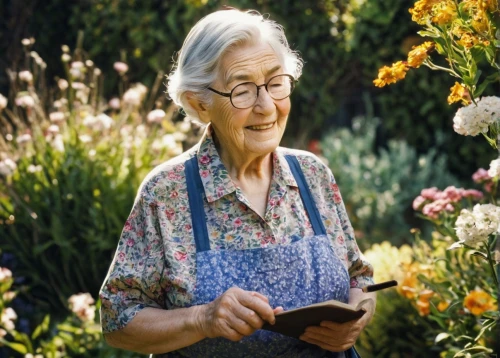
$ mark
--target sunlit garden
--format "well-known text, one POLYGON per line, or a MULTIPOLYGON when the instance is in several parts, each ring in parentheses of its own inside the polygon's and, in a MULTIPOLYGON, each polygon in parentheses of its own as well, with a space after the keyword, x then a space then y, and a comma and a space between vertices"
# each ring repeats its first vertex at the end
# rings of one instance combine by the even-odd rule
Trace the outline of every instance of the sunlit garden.
POLYGON ((317 0, 249 1, 189 0, 167 1, 102 0, 76 2, 52 0, 40 2, 6 1, 0 8, 0 357, 146 357, 132 352, 110 347, 101 336, 99 293, 141 183, 153 168, 195 146, 204 131, 200 123, 187 120, 185 112, 173 103, 166 93, 166 81, 189 29, 202 17, 227 5, 242 9, 255 9, 282 24, 291 47, 300 53, 305 62, 302 74, 291 97, 292 109, 281 145, 311 151, 327 164, 337 180, 359 247, 374 268, 374 282, 397 280, 399 286, 378 292, 375 315, 355 344, 361 357, 496 357, 499 346, 500 202, 500 10, 498 0, 317 0))

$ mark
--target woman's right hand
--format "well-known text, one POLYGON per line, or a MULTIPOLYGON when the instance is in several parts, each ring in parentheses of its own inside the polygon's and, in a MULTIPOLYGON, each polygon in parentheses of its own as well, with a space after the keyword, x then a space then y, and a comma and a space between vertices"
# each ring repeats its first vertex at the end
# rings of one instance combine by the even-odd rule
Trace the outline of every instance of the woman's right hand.
POLYGON ((203 336, 208 338, 223 337, 233 341, 239 341, 244 337, 252 334, 263 326, 265 320, 273 325, 275 322, 275 314, 283 310, 279 306, 273 310, 269 304, 268 298, 257 292, 243 290, 237 287, 232 287, 212 302, 199 307, 197 320, 198 324, 198 328, 203 336))

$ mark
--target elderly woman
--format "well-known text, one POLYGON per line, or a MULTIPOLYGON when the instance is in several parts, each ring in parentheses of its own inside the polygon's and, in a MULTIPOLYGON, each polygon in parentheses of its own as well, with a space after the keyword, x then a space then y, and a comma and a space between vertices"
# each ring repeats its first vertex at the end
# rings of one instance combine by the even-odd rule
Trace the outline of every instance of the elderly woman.
POLYGON ((302 61, 289 47, 281 26, 255 12, 243 12, 233 9, 215 12, 200 20, 189 33, 180 52, 177 67, 169 78, 168 91, 171 97, 190 116, 208 125, 203 137, 195 147, 155 168, 143 182, 122 233, 114 259, 101 291, 101 318, 104 335, 109 345, 138 352, 155 354, 160 357, 357 357, 352 345, 373 314, 375 298, 359 288, 372 283, 372 268, 361 256, 335 180, 329 169, 312 153, 279 147, 291 108, 290 97, 301 71, 302 61), (265 322, 274 324, 276 314, 282 311, 333 299, 356 305, 359 301, 370 297, 367 314, 358 320, 342 324, 327 322, 307 328, 299 340, 261 329, 265 322))

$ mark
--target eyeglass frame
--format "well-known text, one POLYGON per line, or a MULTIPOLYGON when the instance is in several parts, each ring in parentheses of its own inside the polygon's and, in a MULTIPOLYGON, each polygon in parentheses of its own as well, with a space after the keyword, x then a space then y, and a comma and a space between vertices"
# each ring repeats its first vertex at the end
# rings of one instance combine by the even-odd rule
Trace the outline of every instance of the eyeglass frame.
POLYGON ((280 74, 270 78, 266 84, 258 85, 254 82, 249 81, 238 84, 228 93, 221 92, 214 89, 210 87, 208 87, 209 90, 221 96, 230 98, 230 101, 233 107, 237 109, 247 109, 253 106, 257 101, 259 96, 259 92, 261 87, 265 87, 265 88, 269 95, 273 100, 282 100, 289 97, 292 93, 295 87, 295 85, 298 81, 292 75, 286 74, 280 74), (243 108, 236 107, 233 103, 232 98, 232 93, 238 86, 246 84, 254 84, 257 88, 257 93, 255 98, 255 102, 251 105, 247 107, 243 108), (273 98, 269 92, 267 87, 270 82, 275 78, 280 76, 288 76, 291 80, 291 85, 290 94, 285 97, 279 99, 273 98))

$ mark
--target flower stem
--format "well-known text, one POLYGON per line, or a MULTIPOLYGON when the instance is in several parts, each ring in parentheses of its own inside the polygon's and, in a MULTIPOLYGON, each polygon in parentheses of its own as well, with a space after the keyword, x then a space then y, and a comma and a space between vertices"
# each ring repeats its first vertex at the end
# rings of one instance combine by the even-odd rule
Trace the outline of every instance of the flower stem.
MULTIPOLYGON (((486 245, 486 250, 488 258, 488 262, 490 266, 493 276, 495 283, 498 286, 499 283, 497 273, 496 271, 493 263, 494 259, 491 254, 492 251, 489 246, 490 245, 486 245)), ((498 245, 498 239, 496 245, 497 247, 498 245)))

